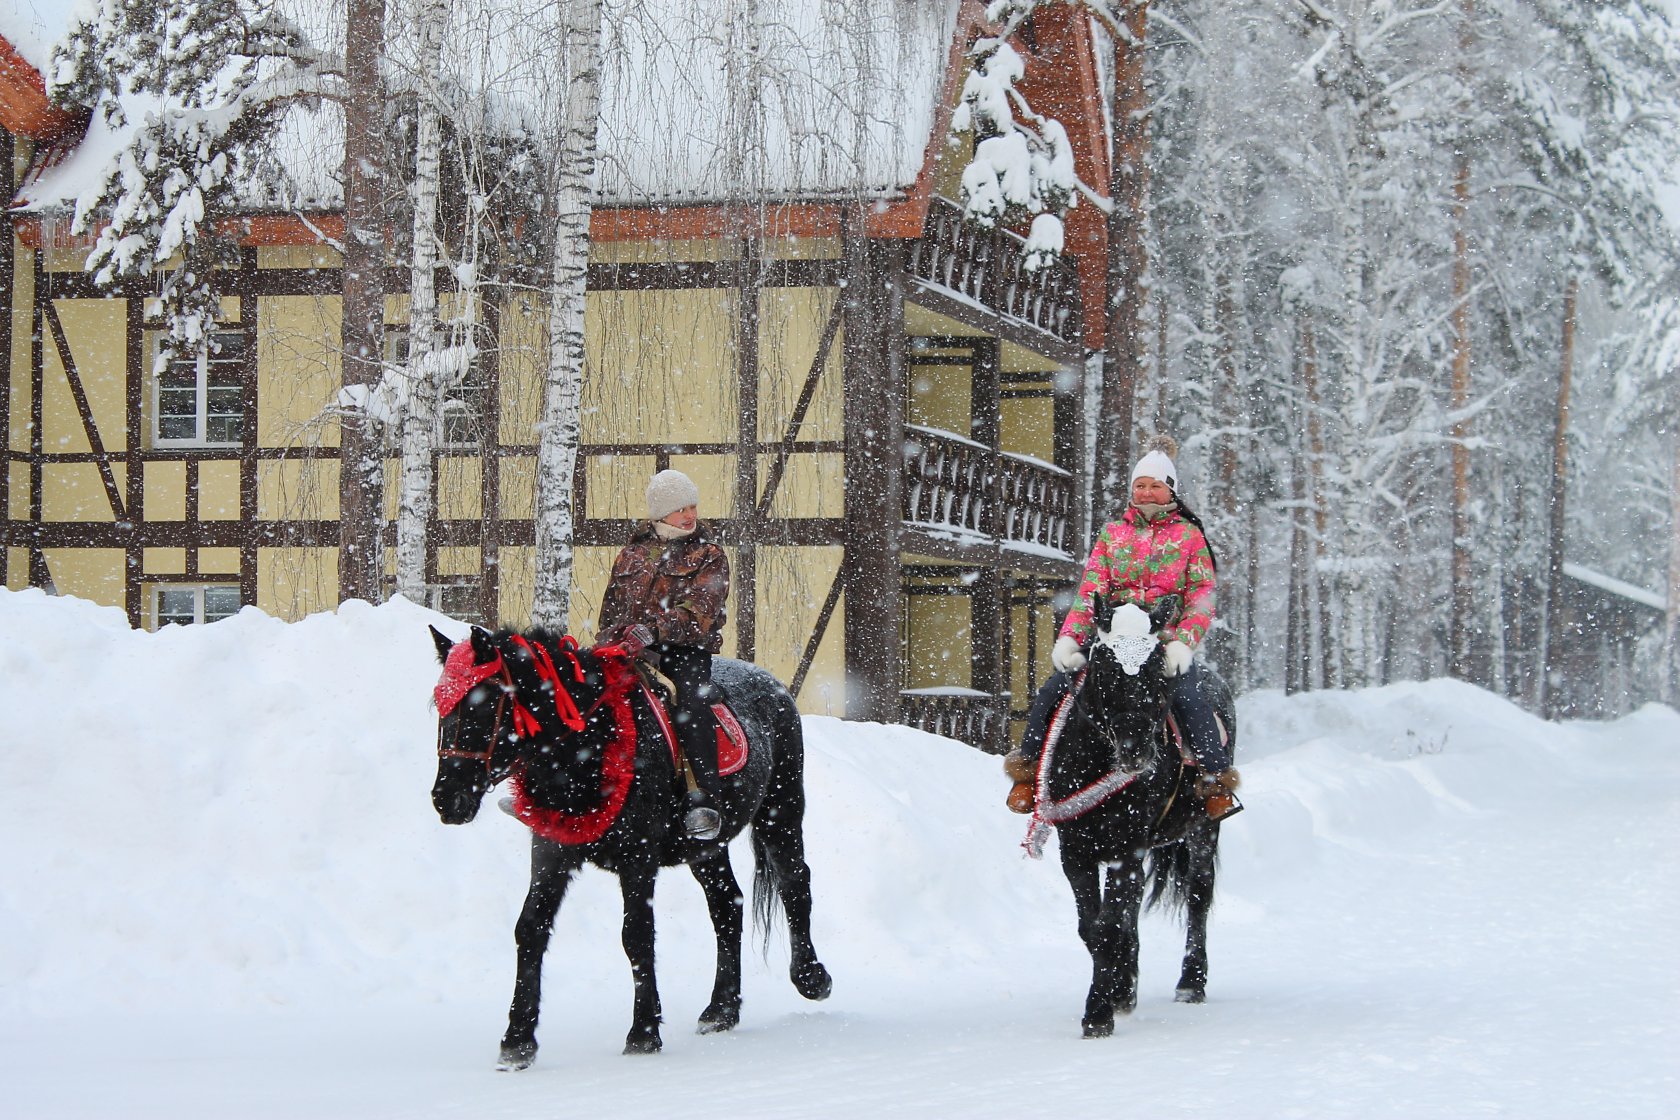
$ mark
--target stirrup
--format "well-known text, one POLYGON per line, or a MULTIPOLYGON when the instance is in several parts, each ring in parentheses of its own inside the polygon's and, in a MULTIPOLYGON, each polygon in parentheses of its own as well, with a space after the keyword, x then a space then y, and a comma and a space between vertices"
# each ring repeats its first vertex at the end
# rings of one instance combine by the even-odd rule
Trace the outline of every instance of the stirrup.
POLYGON ((721 816, 717 810, 707 806, 697 806, 687 811, 684 820, 684 829, 688 838, 693 840, 708 841, 717 838, 721 831, 721 816))

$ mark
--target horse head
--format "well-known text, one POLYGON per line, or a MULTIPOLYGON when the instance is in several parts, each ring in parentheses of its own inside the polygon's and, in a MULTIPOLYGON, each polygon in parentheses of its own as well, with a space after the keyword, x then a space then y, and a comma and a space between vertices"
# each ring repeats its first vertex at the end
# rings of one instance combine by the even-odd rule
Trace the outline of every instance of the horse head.
POLYGON ((1160 632, 1178 616, 1182 600, 1169 594, 1147 611, 1132 602, 1115 606, 1099 599, 1093 613, 1095 632, 1081 701, 1089 719, 1113 747, 1115 767, 1129 773, 1140 773, 1153 767, 1163 738, 1161 732, 1173 690, 1165 674, 1165 654, 1160 632))
POLYGON ((438 741, 439 766, 433 789, 434 807, 445 824, 465 824, 475 818, 485 793, 519 767, 529 793, 547 808, 584 813, 600 802, 601 721, 611 718, 599 705, 608 687, 610 660, 580 649, 570 637, 552 641, 545 635, 494 634, 475 626, 467 639, 455 643, 433 628, 432 635, 443 670, 433 695, 439 712, 438 741))

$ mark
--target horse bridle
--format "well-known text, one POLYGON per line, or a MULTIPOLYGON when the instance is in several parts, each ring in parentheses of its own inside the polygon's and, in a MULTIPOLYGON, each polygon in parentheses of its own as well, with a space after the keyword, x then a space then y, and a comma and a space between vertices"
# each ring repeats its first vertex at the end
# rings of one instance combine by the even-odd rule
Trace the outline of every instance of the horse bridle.
MULTIPOLYGON (((519 710, 521 706, 513 699, 516 689, 510 671, 504 662, 499 673, 485 680, 495 682, 499 693, 486 746, 480 750, 467 750, 459 746, 460 729, 463 722, 457 715, 453 738, 447 747, 444 742, 444 721, 440 721, 437 746, 439 759, 453 758, 484 762, 487 773, 492 770, 491 762, 502 737, 501 727, 510 709, 519 710)), ((608 698, 612 690, 604 687, 601 693, 588 708, 581 712, 579 718, 585 725, 589 718, 608 698)))

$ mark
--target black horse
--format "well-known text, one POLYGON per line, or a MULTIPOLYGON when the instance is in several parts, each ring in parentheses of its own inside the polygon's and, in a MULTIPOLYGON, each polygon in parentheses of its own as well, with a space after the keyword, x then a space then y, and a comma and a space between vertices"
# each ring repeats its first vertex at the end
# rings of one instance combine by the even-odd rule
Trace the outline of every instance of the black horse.
MULTIPOLYGON (((1074 894, 1080 936, 1092 956, 1093 974, 1082 1022, 1085 1037, 1105 1037, 1113 1033, 1115 1012, 1130 1013, 1136 1006, 1140 913, 1147 889, 1151 907, 1163 901, 1186 910, 1187 942, 1176 998, 1182 1002, 1203 1003, 1207 976, 1206 921, 1213 898, 1219 830, 1193 789, 1196 770, 1184 764, 1167 722, 1173 684, 1164 676, 1164 649, 1158 633, 1180 608, 1177 598, 1169 596, 1148 613, 1131 604, 1115 609, 1099 602, 1095 616, 1097 631, 1081 685, 1057 718, 1061 736, 1045 749, 1039 765, 1038 804, 1027 846, 1036 856, 1051 825, 1057 830, 1062 866, 1074 894)), ((1234 707, 1228 686, 1209 673, 1217 715, 1235 747, 1234 707)))
POLYGON ((810 936, 810 876, 803 849, 803 739, 799 714, 787 689, 754 665, 723 659, 714 660, 714 681, 731 706, 750 744, 746 764, 723 782, 715 802, 724 823, 715 841, 692 841, 682 827, 687 794, 661 722, 627 657, 614 647, 591 651, 541 630, 524 633, 473 629, 469 639, 454 644, 434 628, 432 634, 445 670, 436 694, 440 715, 434 805, 445 824, 464 824, 475 818, 485 792, 511 774, 517 814, 533 828, 530 886, 516 929, 517 969, 508 1027, 500 1048, 500 1069, 525 1069, 536 1055, 542 959, 568 883, 587 862, 611 871, 620 879, 623 902, 622 942, 634 974, 634 1010, 625 1053, 650 1053, 661 1049, 661 1011, 654 970, 654 883, 659 867, 687 863, 704 892, 718 944, 712 999, 698 1020, 701 1034, 732 1029, 740 1018, 743 897, 730 864, 727 842, 750 823, 755 860, 754 911, 764 939, 778 902, 787 915, 792 957, 790 976, 800 994, 815 1001, 828 997, 832 979, 817 958, 810 936))

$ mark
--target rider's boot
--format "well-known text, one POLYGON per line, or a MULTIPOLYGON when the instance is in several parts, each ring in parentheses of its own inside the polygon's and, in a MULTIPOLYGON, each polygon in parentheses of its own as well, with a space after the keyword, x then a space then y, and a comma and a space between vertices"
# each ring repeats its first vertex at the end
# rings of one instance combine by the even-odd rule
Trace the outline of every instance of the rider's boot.
POLYGON ((1243 806, 1234 794, 1240 783, 1240 774, 1233 768, 1217 773, 1203 773, 1197 781, 1197 795, 1202 797, 1207 814, 1213 821, 1220 821, 1241 811, 1243 806))
POLYGON ((705 794, 699 790, 689 793, 690 807, 684 816, 684 827, 687 837, 692 840, 705 841, 716 839, 721 830, 721 815, 716 809, 705 803, 705 794))
POLYGON ((1026 757, 1021 747, 1006 754, 1003 763, 1004 772, 1013 784, 1006 798, 1006 805, 1013 812, 1025 814, 1033 811, 1035 800, 1035 789, 1036 761, 1026 757))

